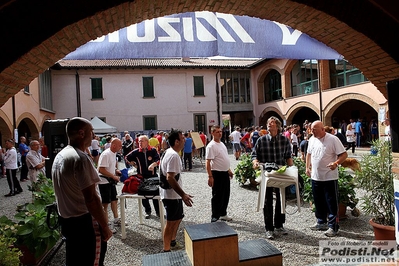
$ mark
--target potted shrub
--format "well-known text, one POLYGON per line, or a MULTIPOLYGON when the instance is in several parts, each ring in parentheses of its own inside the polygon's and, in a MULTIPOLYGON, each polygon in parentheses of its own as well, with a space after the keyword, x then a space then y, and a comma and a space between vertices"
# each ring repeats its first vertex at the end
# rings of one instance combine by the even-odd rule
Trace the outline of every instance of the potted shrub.
POLYGON ((363 202, 361 206, 366 214, 372 216, 370 223, 374 228, 375 238, 379 240, 380 239, 380 233, 378 229, 384 228, 391 234, 388 236, 383 236, 383 240, 395 240, 395 232, 394 228, 395 222, 394 189, 394 175, 392 172, 392 165, 393 161, 390 141, 376 140, 371 143, 375 150, 373 153, 363 155, 360 165, 362 170, 357 172, 357 181, 360 187, 367 192, 362 198, 363 202))
MULTIPOLYGON (((21 258, 21 262, 25 265, 34 265, 44 256, 46 252, 52 248, 60 238, 60 232, 49 228, 46 222, 47 216, 46 206, 53 203, 55 200, 54 191, 52 187, 52 181, 44 176, 39 176, 37 183, 30 188, 32 191, 34 197, 32 203, 28 203, 18 207, 13 221, 5 216, 0 217, 0 228, 2 228, 0 235, 13 238, 15 239, 14 246, 22 251, 23 255, 21 258)), ((56 224, 58 218, 53 215, 49 218, 52 224, 56 224)))
POLYGON ((7 235, 1 234, 8 230, 12 230, 12 228, 5 228, 1 227, 0 230, 0 265, 5 266, 12 266, 19 265, 20 257, 22 255, 21 251, 13 246, 13 245, 16 240, 17 239, 10 237, 5 236, 7 235))
POLYGON ((249 180, 250 184, 254 186, 257 186, 258 184, 255 180, 257 176, 259 176, 261 171, 253 169, 252 159, 250 154, 242 154, 241 157, 240 161, 236 167, 234 171, 235 179, 242 185, 243 185, 249 180))

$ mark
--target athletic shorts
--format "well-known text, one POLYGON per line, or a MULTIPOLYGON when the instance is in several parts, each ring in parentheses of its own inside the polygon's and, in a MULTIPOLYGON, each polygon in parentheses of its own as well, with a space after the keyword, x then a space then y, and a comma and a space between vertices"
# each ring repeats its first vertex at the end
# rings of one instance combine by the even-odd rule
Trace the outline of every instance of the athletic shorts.
POLYGON ((183 210, 183 206, 182 199, 163 199, 162 201, 164 205, 166 212, 166 220, 169 221, 174 221, 181 220, 184 216, 183 210))
POLYGON ((233 143, 233 148, 235 152, 241 151, 241 145, 238 143, 233 143))
POLYGON ((110 201, 117 201, 116 195, 117 196, 116 186, 112 184, 99 184, 99 188, 103 204, 108 204, 112 202, 110 201))
POLYGON ((92 156, 95 157, 99 155, 99 154, 98 150, 92 150, 91 153, 92 156))

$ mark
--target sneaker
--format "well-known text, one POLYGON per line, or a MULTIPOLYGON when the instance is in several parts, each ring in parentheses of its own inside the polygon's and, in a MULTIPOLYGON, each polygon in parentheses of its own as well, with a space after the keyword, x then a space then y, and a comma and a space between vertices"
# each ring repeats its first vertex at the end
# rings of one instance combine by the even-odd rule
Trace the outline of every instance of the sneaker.
POLYGON ((283 235, 287 235, 288 233, 288 231, 283 227, 279 227, 281 228, 276 228, 276 232, 279 234, 283 235))
POLYGON ((216 222, 220 219, 218 219, 213 217, 211 220, 211 223, 216 222))
MULTIPOLYGON (((115 218, 113 222, 114 226, 121 226, 121 220, 118 216, 118 218, 115 218)), ((128 224, 129 223, 125 222, 125 226, 128 226, 128 224)))
POLYGON ((171 245, 170 249, 173 250, 179 250, 183 249, 183 246, 178 242, 176 242, 174 246, 171 245))
POLYGON ((328 229, 328 225, 326 223, 320 224, 317 223, 309 228, 314 231, 326 231, 328 229))
POLYGON ((274 232, 272 231, 266 231, 266 238, 270 240, 273 240, 275 236, 274 237, 274 232))
POLYGON ((117 232, 116 228, 112 227, 110 229, 113 234, 116 234, 117 232))
POLYGON ((233 219, 227 215, 223 216, 222 216, 219 218, 223 221, 230 221, 233 219))
POLYGON ((145 215, 145 219, 150 219, 151 217, 151 213, 146 213, 145 215))
POLYGON ((328 228, 328 229, 325 233, 324 232, 325 236, 329 237, 333 237, 337 235, 338 235, 338 231, 334 231, 332 228, 328 228))

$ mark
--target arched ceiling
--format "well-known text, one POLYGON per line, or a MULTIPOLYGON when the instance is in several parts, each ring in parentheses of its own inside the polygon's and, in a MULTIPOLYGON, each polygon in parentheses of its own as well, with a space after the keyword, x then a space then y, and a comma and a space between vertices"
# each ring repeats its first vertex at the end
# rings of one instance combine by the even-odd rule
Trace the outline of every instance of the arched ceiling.
POLYGON ((340 53, 363 72, 368 79, 386 96, 385 82, 399 77, 399 39, 399 20, 397 0, 388 0, 383 3, 372 0, 354 0, 350 1, 338 0, 325 1, 313 0, 262 0, 249 0, 245 1, 233 0, 189 0, 185 1, 169 0, 138 0, 134 1, 118 0, 87 0, 83 1, 73 0, 58 1, 42 0, 0 0, 0 30, 2 38, 0 45, 0 106, 47 68, 76 48, 92 39, 146 19, 177 13, 203 10, 249 16, 272 20, 291 26, 326 44, 340 53))

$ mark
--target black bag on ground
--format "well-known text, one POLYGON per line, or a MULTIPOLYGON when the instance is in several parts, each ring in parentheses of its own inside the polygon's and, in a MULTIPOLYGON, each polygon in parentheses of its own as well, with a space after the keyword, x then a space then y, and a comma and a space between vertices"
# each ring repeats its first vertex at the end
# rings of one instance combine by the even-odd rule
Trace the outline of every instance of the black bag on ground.
POLYGON ((138 195, 141 195, 150 198, 152 198, 159 195, 159 186, 160 182, 159 177, 152 177, 150 178, 145 178, 138 188, 138 195))

